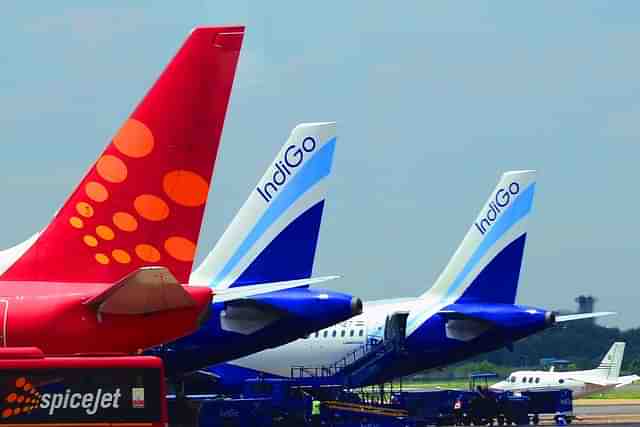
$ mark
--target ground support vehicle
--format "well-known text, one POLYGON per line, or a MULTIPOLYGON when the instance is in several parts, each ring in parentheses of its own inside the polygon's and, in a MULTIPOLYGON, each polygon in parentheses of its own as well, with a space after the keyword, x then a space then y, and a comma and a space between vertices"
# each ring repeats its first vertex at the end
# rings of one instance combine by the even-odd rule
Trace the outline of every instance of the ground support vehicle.
POLYGON ((535 391, 523 393, 501 392, 484 392, 480 394, 476 391, 458 390, 426 390, 422 391, 404 391, 391 394, 392 407, 401 410, 406 410, 409 418, 417 425, 519 425, 539 424, 541 415, 552 416, 558 425, 570 423, 573 419, 571 392, 567 390, 535 391))
POLYGON ((548 415, 552 416, 557 424, 561 425, 566 423, 569 424, 574 420, 573 409, 573 401, 572 392, 567 389, 558 389, 560 390, 538 391, 534 391, 524 392, 521 394, 529 399, 529 413, 531 420, 534 424, 538 424, 540 420, 540 415, 548 415))
POLYGON ((240 427, 301 426, 311 426, 315 425, 348 427, 374 424, 381 427, 415 427, 406 410, 394 408, 387 405, 375 405, 363 403, 357 394, 345 390, 342 385, 328 385, 324 384, 312 387, 307 384, 303 386, 291 379, 256 379, 247 380, 241 394, 230 398, 217 395, 203 395, 169 396, 169 418, 171 426, 188 425, 197 425, 203 427, 234 426, 240 427), (313 400, 321 401, 319 417, 312 417, 313 400))
POLYGON ((163 364, 157 357, 141 356, 69 357, 45 357, 41 350, 33 347, 23 348, 0 348, 0 425, 25 426, 76 426, 165 427, 167 422, 167 411, 163 364))
POLYGON ((479 425, 496 424, 501 425, 538 423, 542 414, 555 416, 558 425, 572 420, 571 394, 570 390, 542 391, 517 394, 510 392, 483 392, 463 390, 433 390, 392 392, 380 403, 365 402, 358 393, 347 390, 341 385, 328 385, 324 383, 311 387, 307 379, 303 385, 291 379, 247 379, 242 393, 229 398, 216 395, 190 395, 180 398, 170 395, 169 402, 170 425, 197 425, 203 427, 232 426, 311 426, 315 425, 348 427, 374 424, 380 427, 416 427, 432 425, 479 425), (313 418, 311 410, 314 400, 321 402, 320 416, 313 418))

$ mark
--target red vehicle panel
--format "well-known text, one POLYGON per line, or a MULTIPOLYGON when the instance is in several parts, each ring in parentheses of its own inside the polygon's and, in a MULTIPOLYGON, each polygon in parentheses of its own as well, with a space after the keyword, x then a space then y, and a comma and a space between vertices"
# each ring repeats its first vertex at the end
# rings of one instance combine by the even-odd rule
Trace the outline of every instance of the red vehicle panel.
POLYGON ((81 426, 151 426, 165 427, 167 422, 166 394, 163 365, 159 358, 144 356, 76 357, 44 357, 37 348, 0 350, 0 424, 25 427, 30 425, 81 426))

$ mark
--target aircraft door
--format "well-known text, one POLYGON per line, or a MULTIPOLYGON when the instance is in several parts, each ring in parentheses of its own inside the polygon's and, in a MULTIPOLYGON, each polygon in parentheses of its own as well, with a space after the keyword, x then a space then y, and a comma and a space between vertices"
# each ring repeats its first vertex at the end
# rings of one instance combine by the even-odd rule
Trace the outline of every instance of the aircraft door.
POLYGON ((404 342, 406 335, 406 325, 409 312, 396 312, 386 317, 384 336, 384 341, 394 341, 400 344, 404 342))
POLYGON ((0 299, 0 347, 6 347, 7 331, 7 326, 8 304, 8 300, 4 299, 0 299))

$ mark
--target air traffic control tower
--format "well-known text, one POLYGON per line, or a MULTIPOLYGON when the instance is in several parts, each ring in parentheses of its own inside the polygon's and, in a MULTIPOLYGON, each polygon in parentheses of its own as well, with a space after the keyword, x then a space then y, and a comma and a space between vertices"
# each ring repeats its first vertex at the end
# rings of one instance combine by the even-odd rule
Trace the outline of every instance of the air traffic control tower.
MULTIPOLYGON (((595 304, 597 300, 596 298, 590 295, 580 295, 574 300, 578 305, 578 313, 593 313, 595 304)), ((594 323, 595 319, 591 318, 592 319, 587 319, 592 323, 594 323)))

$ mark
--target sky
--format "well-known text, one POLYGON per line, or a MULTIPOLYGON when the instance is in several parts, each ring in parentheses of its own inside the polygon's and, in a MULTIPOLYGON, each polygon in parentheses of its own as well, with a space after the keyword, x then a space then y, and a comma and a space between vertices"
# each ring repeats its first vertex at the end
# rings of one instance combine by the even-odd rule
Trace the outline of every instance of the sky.
POLYGON ((624 328, 639 327, 637 268, 640 255, 640 206, 635 185, 640 181, 640 28, 640 3, 631 1, 445 2, 408 1, 324 2, 197 1, 191 2, 114 1, 94 7, 82 0, 43 3, 7 2, 0 17, 0 152, 1 248, 12 246, 44 227, 174 54, 194 25, 243 24, 247 27, 199 247, 198 260, 210 250, 296 124, 306 121, 337 121, 339 137, 332 180, 321 233, 315 274, 343 276, 329 285, 334 289, 353 293, 366 300, 420 295, 435 281, 504 170, 537 169, 538 182, 517 302, 552 309, 574 309, 574 297, 586 293, 597 297, 596 309, 620 313, 599 323, 624 328))

